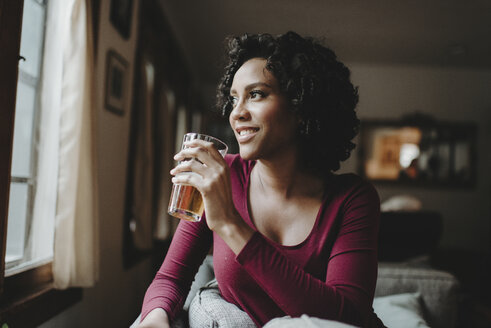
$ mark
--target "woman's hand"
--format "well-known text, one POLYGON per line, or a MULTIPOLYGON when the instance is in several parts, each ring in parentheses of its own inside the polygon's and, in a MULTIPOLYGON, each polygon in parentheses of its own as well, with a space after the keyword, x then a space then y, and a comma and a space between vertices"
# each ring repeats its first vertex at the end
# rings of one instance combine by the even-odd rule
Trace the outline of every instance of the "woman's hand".
POLYGON ((174 158, 175 160, 182 161, 177 167, 171 170, 171 174, 176 176, 172 180, 173 183, 193 186, 198 189, 203 197, 208 226, 211 230, 215 230, 219 226, 228 222, 236 213, 232 198, 229 169, 224 159, 211 142, 207 142, 202 140, 193 140, 184 144, 186 148, 180 151, 174 158), (195 174, 188 174, 192 172, 195 174))
POLYGON ((185 143, 186 148, 180 151, 173 159, 183 161, 170 172, 174 176, 171 182, 178 184, 191 185, 198 189, 202 195, 205 207, 206 219, 209 228, 219 234, 234 252, 238 253, 249 239, 254 232, 242 219, 235 208, 232 197, 229 167, 222 156, 211 142, 196 139, 185 143))
POLYGON ((148 314, 144 319, 138 326, 137 328, 170 328, 169 320, 166 312, 161 308, 156 308, 149 312, 148 314))

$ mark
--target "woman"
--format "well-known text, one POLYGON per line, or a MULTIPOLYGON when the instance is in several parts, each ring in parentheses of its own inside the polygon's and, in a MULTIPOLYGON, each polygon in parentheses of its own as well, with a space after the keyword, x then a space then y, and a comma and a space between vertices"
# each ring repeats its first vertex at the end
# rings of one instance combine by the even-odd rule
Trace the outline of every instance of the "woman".
POLYGON ((216 278, 223 298, 246 311, 259 327, 275 317, 308 315, 368 327, 382 325, 371 308, 377 275, 377 242, 379 211, 379 199, 373 187, 354 175, 334 175, 341 161, 346 160, 354 146, 351 141, 357 133, 359 123, 354 110, 358 100, 357 90, 350 81, 350 72, 336 57, 332 51, 313 40, 290 32, 276 37, 266 34, 240 36, 229 41, 229 63, 218 89, 217 103, 229 120, 239 145, 240 155, 227 155, 224 160, 210 143, 195 140, 174 157, 177 161, 193 157, 200 161, 185 161, 171 171, 173 183, 194 185, 203 194, 206 218, 199 223, 181 222, 162 266, 147 292, 143 306, 141 327, 167 327, 182 306, 195 273, 212 245, 216 278), (198 174, 176 174, 191 171, 198 174))

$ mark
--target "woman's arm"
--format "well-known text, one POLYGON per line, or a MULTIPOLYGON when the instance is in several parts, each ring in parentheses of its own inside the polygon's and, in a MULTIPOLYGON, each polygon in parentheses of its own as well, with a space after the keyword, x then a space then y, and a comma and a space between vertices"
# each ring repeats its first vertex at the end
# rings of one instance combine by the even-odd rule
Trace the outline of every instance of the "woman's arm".
POLYGON ((208 229, 205 216, 201 222, 196 222, 180 221, 166 256, 162 265, 148 289, 145 295, 142 310, 142 320, 153 310, 157 308, 163 309, 167 314, 171 322, 177 313, 182 307, 189 291, 193 279, 199 267, 203 261, 211 246, 212 240, 212 232, 208 229))

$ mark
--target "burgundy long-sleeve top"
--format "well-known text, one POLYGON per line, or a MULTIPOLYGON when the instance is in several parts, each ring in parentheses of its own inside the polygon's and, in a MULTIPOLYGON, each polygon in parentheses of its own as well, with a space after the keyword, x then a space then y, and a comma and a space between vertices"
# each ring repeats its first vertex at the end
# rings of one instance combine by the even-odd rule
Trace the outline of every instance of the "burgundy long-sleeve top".
POLYGON ((379 199, 375 189, 369 184, 354 174, 333 175, 327 179, 325 193, 312 231, 304 241, 294 246, 283 246, 269 239, 258 232, 250 218, 247 199, 250 174, 255 162, 242 160, 239 155, 227 155, 225 159, 230 166, 232 190, 235 207, 245 222, 256 232, 237 256, 222 239, 208 228, 205 219, 196 223, 184 221, 180 222, 164 261, 146 293, 142 310, 143 319, 154 308, 164 308, 171 321, 182 307, 197 269, 213 244, 214 269, 220 292, 224 299, 245 310, 259 327, 274 318, 287 315, 295 317, 305 314, 315 317, 340 321, 364 327, 375 327, 380 324, 372 308, 377 272, 377 243, 379 219, 379 199))

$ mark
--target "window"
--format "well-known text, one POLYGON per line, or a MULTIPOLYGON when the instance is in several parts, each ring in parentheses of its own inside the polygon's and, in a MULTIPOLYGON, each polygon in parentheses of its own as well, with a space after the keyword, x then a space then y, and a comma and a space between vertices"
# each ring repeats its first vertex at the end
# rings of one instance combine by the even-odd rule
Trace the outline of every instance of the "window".
MULTIPOLYGON (((51 0, 0 0, 0 109, 0 254, 5 255, 0 260, 0 326, 7 325, 13 327, 35 327, 81 299, 81 288, 71 288, 64 290, 54 290, 53 285, 53 272, 57 272, 52 267, 54 225, 51 220, 36 220, 40 216, 37 210, 36 188, 37 181, 46 180, 46 175, 42 174, 36 178, 37 166, 46 152, 35 153, 38 147, 38 129, 41 124, 38 105, 41 82, 47 8, 55 2, 51 0), (32 247, 35 243, 46 245, 49 251, 44 250, 40 253, 39 247, 32 247), (45 231, 41 234, 35 233, 40 225, 45 231), (43 238, 41 244, 37 238, 40 234, 43 238)), ((84 22, 85 10, 75 11, 77 22, 84 22)), ((76 1, 80 6, 85 9, 85 0, 76 1)), ((50 47, 54 53, 60 53, 59 47, 50 47)), ((67 4, 64 0, 60 0, 59 4, 67 4)), ((73 17, 69 14, 58 17, 73 17)), ((58 39, 51 37, 47 41, 58 39)))
MULTIPOLYGON (((32 222, 34 200, 33 198, 36 185, 36 132, 39 121, 39 112, 38 107, 39 101, 40 79, 42 70, 44 37, 46 13, 46 0, 24 0, 20 53, 24 59, 20 60, 17 87, 16 107, 11 170, 11 178, 9 204, 6 253, 5 262, 5 276, 9 276, 50 261, 52 256, 52 251, 42 255, 34 255, 30 248, 29 238, 33 235, 32 222)), ((52 234, 43 236, 47 244, 53 244, 52 234)))

